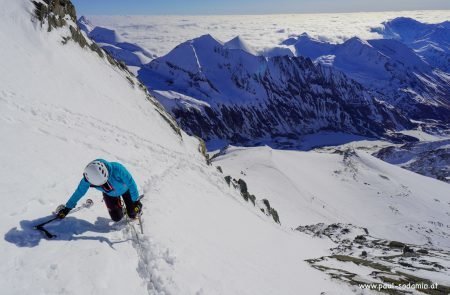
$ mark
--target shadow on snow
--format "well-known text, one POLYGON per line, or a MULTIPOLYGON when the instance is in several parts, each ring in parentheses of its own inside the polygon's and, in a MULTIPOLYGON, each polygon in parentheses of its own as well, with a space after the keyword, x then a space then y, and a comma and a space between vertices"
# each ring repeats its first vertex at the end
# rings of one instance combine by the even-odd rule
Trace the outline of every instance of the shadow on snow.
MULTIPOLYGON (((50 240, 61 241, 88 240, 95 240, 107 243, 110 247, 114 249, 113 245, 119 243, 125 242, 127 240, 115 241, 113 242, 107 238, 101 235, 92 236, 92 235, 79 236, 87 232, 103 234, 119 230, 117 226, 111 226, 109 219, 100 217, 93 223, 73 217, 67 217, 63 220, 57 220, 46 225, 45 229, 57 236, 50 240)), ((16 227, 12 228, 5 234, 4 239, 8 242, 14 244, 18 247, 29 247, 29 248, 38 246, 42 239, 48 240, 42 232, 34 228, 35 226, 52 218, 52 216, 45 217, 33 220, 22 220, 20 223, 20 228, 16 227)), ((120 221, 118 225, 122 224, 120 221)))

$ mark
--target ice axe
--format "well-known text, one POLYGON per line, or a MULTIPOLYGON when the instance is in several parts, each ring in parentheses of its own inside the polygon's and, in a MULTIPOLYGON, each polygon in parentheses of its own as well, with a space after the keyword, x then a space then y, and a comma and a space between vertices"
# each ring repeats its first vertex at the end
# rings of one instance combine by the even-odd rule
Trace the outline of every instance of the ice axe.
MULTIPOLYGON (((34 229, 41 231, 48 239, 51 239, 56 237, 57 236, 51 233, 46 229, 45 230, 44 226, 56 220, 59 220, 59 218, 60 217, 56 216, 52 218, 51 219, 44 222, 35 226, 34 225, 34 229)), ((74 209, 72 212, 74 212, 78 211, 83 208, 88 208, 92 206, 93 205, 93 201, 91 199, 87 199, 85 203, 82 205, 74 209)), ((59 211, 58 208, 61 208, 61 204, 57 209, 56 211, 59 211)))

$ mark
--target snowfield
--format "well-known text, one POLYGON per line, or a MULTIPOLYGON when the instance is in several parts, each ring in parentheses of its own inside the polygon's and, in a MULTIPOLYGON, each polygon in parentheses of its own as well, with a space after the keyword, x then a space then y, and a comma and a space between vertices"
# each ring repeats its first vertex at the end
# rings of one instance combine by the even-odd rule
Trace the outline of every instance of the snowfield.
POLYGON ((1 245, 0 288, 4 294, 192 294, 298 294, 299 290, 313 295, 328 290, 333 294, 347 294, 350 288, 332 281, 324 274, 308 266, 306 258, 324 255, 332 242, 325 240, 315 240, 278 225, 251 205, 245 203, 237 190, 228 187, 222 176, 207 164, 198 150, 199 141, 183 133, 181 139, 157 112, 155 106, 147 100, 144 92, 125 79, 126 73, 112 66, 92 52, 72 42, 62 45, 62 36, 68 35, 68 30, 64 28, 47 33, 47 28, 31 22, 32 4, 23 0, 6 2, 0 14, 0 76, 2 82, 0 88, 0 131, 3 141, 0 156, 1 193, 3 197, 3 213, 0 218, 0 229, 4 236, 1 245), (58 204, 65 203, 80 179, 85 164, 97 157, 120 161, 128 167, 139 184, 140 191, 145 193, 144 204, 145 233, 138 238, 127 223, 112 224, 98 192, 89 191, 87 197, 94 199, 94 207, 75 212, 64 220, 47 227, 59 237, 49 241, 31 227, 47 219, 58 204))
MULTIPOLYGON (((34 5, 28 0, 3 1, 0 16, 0 134, 3 143, 0 149, 0 189, 3 211, 0 217, 1 242, 0 288, 2 294, 208 294, 374 294, 346 281, 331 278, 318 263, 338 265, 329 254, 341 241, 310 234, 325 226, 312 226, 302 232, 297 227, 301 225, 341 222, 354 224, 349 231, 352 239, 361 240, 362 225, 381 239, 392 239, 428 250, 434 264, 422 276, 443 284, 449 281, 449 230, 450 192, 448 184, 410 172, 379 160, 361 151, 294 152, 273 150, 266 147, 252 148, 232 148, 209 166, 202 154, 199 140, 171 126, 154 99, 141 88, 136 78, 86 47, 82 48, 71 39, 63 44, 63 38, 70 35, 69 25, 75 25, 69 16, 64 18, 68 25, 51 31, 33 17, 34 5), (35 225, 49 219, 57 205, 65 203, 79 182, 86 164, 98 157, 123 163, 133 175, 144 198, 144 234, 137 233, 138 226, 124 221, 112 223, 98 192, 92 190, 84 197, 95 201, 92 207, 73 211, 66 219, 49 224, 46 228, 58 236, 51 241, 32 228, 35 225), (256 195, 256 206, 244 200, 239 190, 225 181, 224 176, 229 175, 247 180, 249 192, 256 195), (260 210, 265 197, 278 212, 281 220, 280 225, 260 210), (223 166, 223 175, 215 166, 223 166)), ((346 270, 363 269, 365 282, 383 282, 379 277, 371 277, 372 271, 364 267, 346 264, 341 267, 346 270)), ((401 254, 401 250, 384 250, 370 244, 367 237, 370 257, 380 252, 401 254)))
POLYGON ((323 222, 327 224, 341 222, 365 227, 375 236, 417 244, 431 243, 441 247, 449 248, 450 187, 446 183, 413 173, 382 161, 361 150, 346 147, 342 149, 336 148, 327 148, 317 151, 308 152, 275 150, 268 147, 242 148, 230 147, 224 155, 216 158, 214 164, 222 166, 224 174, 245 179, 257 197, 269 199, 273 207, 277 209, 283 224, 294 228, 301 225, 323 222))

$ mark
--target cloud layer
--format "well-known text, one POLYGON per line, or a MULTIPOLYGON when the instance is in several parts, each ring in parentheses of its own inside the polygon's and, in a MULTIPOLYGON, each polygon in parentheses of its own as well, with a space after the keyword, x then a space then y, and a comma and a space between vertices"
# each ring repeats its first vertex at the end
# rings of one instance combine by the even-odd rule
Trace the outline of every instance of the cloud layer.
POLYGON ((412 12, 353 13, 329 14, 311 14, 231 16, 88 16, 89 20, 95 25, 107 27, 116 30, 120 36, 145 48, 154 54, 160 56, 165 54, 180 43, 204 34, 210 34, 225 42, 239 35, 256 49, 261 50, 275 45, 293 35, 297 35, 306 32, 312 36, 323 40, 340 43, 351 37, 356 36, 366 39, 381 37, 377 34, 370 32, 370 28, 379 26, 384 21, 400 16, 411 17, 424 22, 435 23, 450 20, 450 11, 416 11, 412 12))

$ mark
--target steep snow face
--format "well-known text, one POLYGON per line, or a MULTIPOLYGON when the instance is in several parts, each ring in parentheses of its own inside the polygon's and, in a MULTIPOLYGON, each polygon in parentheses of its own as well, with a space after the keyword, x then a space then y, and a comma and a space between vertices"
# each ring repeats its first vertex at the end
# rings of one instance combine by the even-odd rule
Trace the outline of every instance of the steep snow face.
POLYGON ((403 63, 404 67, 411 70, 416 70, 422 72, 430 72, 432 69, 430 65, 425 62, 412 50, 402 43, 396 41, 392 39, 374 39, 367 42, 381 53, 388 57, 394 63, 403 63))
POLYGON ((420 22, 410 18, 400 17, 387 22, 384 22, 382 28, 373 28, 372 31, 378 33, 387 38, 397 39, 411 47, 431 65, 449 73, 450 69, 450 27, 448 21, 436 24, 429 24, 420 22))
POLYGON ((372 236, 417 244, 431 244, 449 249, 450 186, 446 183, 410 172, 377 159, 362 150, 366 148, 361 146, 361 151, 345 148, 331 148, 316 152, 306 152, 275 150, 268 147, 242 148, 231 147, 221 156, 214 159, 214 163, 221 166, 225 175, 229 174, 233 177, 241 177, 253 188, 255 195, 269 199, 271 204, 277 209, 281 217, 281 222, 291 227, 322 222, 326 224, 341 222, 366 227, 372 236))
POLYGON ((316 63, 337 68, 369 89, 382 100, 386 101, 395 106, 406 115, 416 119, 436 119, 447 123, 450 119, 450 78, 448 74, 434 68, 427 63, 413 50, 399 41, 392 39, 363 40, 359 38, 352 38, 341 44, 332 44, 314 39, 303 33, 300 37, 287 39, 284 44, 294 44, 297 53, 314 59, 316 63))
POLYGON ((355 37, 348 40, 341 45, 336 47, 336 51, 334 53, 336 56, 333 65, 347 73, 361 82, 368 78, 383 80, 389 79, 389 73, 386 72, 385 66, 389 59, 389 58, 379 51, 374 48, 369 42, 356 37, 355 37))
MULTIPOLYGON (((83 49, 71 40, 63 43, 63 38, 72 34, 66 25, 50 32, 37 21, 31 22, 34 7, 28 0, 4 2, 0 14, 0 122, 2 144, 0 156, 0 188, 3 213, 0 217, 1 245, 0 288, 10 294, 220 294, 298 294, 298 289, 308 293, 348 294, 351 290, 330 280, 324 275, 310 268, 304 260, 326 254, 330 241, 313 239, 276 224, 252 205, 245 202, 237 191, 226 184, 221 174, 205 164, 204 158, 198 151, 198 141, 171 127, 154 101, 139 87, 136 79, 87 48, 83 49), (53 222, 47 228, 58 236, 53 240, 46 240, 33 226, 51 218, 49 214, 58 204, 65 203, 81 178, 84 165, 98 157, 123 163, 136 179, 140 192, 144 193, 144 234, 137 235, 126 222, 112 224, 98 192, 89 191, 87 197, 94 199, 94 207, 71 213, 65 220, 53 222)), ((71 19, 67 18, 67 25, 76 26, 71 19)), ((51 2, 57 9, 60 2, 51 2)))
POLYGON ((221 139, 240 144, 256 144, 263 141, 269 141, 275 137, 293 137, 314 132, 323 129, 330 129, 372 136, 382 135, 386 129, 396 129, 408 125, 408 121, 398 116, 395 112, 380 104, 364 91, 360 85, 339 72, 313 64, 308 58, 286 56, 270 58, 252 55, 245 51, 229 49, 210 35, 206 35, 181 44, 165 56, 155 59, 139 71, 139 79, 153 91, 158 98, 174 115, 185 130, 208 141, 221 139), (190 98, 187 104, 173 103, 174 99, 180 102, 185 96, 190 98), (193 100, 205 102, 193 107, 193 100), (176 97, 175 93, 181 94, 176 97))

